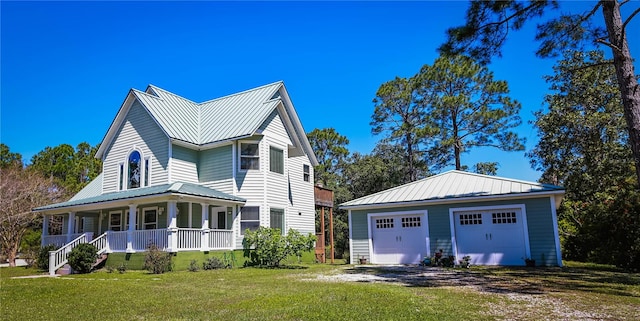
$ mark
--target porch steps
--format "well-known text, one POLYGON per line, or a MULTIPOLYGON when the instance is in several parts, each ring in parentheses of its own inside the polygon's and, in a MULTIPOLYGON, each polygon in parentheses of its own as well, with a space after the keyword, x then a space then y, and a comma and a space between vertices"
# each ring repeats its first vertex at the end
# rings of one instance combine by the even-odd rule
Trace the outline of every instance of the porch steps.
POLYGON ((101 265, 103 262, 107 260, 108 256, 108 254, 106 253, 101 253, 103 254, 99 254, 97 258, 95 263, 92 266, 92 270, 96 268, 96 267, 101 265))

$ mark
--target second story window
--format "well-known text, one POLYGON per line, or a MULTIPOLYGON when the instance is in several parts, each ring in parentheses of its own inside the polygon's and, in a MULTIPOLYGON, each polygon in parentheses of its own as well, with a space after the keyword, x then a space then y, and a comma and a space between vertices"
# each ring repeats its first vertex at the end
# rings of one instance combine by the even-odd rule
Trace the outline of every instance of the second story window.
POLYGON ((284 157, 283 150, 274 147, 270 147, 270 155, 269 159, 270 163, 270 171, 282 174, 284 174, 284 157))
POLYGON ((260 159, 259 154, 259 147, 258 143, 240 143, 240 170, 259 170, 259 163, 260 159))
POLYGON ((138 151, 134 150, 134 151, 130 153, 128 160, 128 166, 127 187, 128 189, 137 188, 141 187, 141 156, 138 151))
POLYGON ((305 164, 303 166, 303 180, 306 182, 310 182, 310 166, 305 164))

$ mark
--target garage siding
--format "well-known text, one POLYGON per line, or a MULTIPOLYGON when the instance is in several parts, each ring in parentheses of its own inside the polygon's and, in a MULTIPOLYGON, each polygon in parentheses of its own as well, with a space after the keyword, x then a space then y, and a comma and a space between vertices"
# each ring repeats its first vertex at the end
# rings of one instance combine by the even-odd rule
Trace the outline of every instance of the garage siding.
POLYGON ((558 265, 551 212, 551 204, 549 196, 540 198, 504 200, 505 201, 473 202, 438 205, 399 207, 365 210, 352 210, 352 263, 361 256, 369 259, 369 237, 367 227, 367 214, 374 213, 394 212, 419 210, 428 212, 429 235, 430 241, 430 251, 431 255, 443 248, 445 255, 453 253, 451 241, 450 215, 449 208, 479 207, 484 206, 498 206, 520 204, 524 204, 527 216, 527 220, 531 257, 536 260, 536 265, 558 265))

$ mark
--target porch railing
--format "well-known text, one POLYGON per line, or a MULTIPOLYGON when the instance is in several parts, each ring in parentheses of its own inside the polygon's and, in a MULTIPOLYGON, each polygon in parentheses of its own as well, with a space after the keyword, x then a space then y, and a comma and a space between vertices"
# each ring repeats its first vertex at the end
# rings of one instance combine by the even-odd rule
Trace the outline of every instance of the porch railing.
POLYGON ((83 234, 63 246, 57 250, 49 252, 49 275, 55 275, 55 271, 62 266, 67 263, 69 254, 73 248, 82 243, 87 243, 87 235, 83 234))
POLYGON ((97 254, 99 255, 106 252, 108 250, 107 233, 103 233, 103 234, 92 240, 88 243, 95 246, 97 250, 97 254))
POLYGON ((127 231, 107 231, 107 236, 108 252, 125 252, 127 248, 127 231))
POLYGON ((166 249, 168 241, 168 234, 166 229, 155 229, 151 230, 137 230, 133 231, 133 239, 132 244, 133 250, 138 251, 143 251, 147 249, 150 244, 154 244, 160 249, 166 249))
POLYGON ((233 230, 224 230, 210 229, 209 232, 209 248, 213 250, 218 249, 231 249, 233 244, 233 230))
POLYGON ((202 236, 203 230, 194 228, 179 228, 177 232, 177 243, 178 249, 183 250, 200 250, 202 242, 202 236))
POLYGON ((67 235, 46 235, 42 236, 42 246, 46 246, 47 245, 52 244, 58 248, 61 247, 67 243, 67 235))

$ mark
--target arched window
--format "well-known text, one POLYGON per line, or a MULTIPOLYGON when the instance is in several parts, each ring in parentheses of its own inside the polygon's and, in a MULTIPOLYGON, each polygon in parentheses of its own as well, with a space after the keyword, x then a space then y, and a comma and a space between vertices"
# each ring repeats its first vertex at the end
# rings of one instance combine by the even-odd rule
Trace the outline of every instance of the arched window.
POLYGON ((128 160, 128 185, 127 183, 129 189, 134 188, 139 188, 141 185, 141 169, 142 171, 141 157, 140 153, 135 150, 130 153, 128 160))

